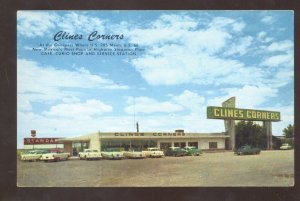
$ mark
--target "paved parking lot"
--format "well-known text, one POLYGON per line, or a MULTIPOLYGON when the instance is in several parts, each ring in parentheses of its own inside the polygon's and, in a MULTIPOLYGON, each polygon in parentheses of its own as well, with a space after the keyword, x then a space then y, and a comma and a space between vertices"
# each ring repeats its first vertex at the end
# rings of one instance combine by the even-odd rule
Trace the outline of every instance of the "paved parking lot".
POLYGON ((17 182, 19 187, 98 187, 114 186, 112 187, 125 186, 147 187, 154 186, 164 187, 171 186, 197 186, 201 187, 206 186, 294 186, 294 150, 280 151, 275 151, 262 151, 260 155, 235 156, 233 152, 211 153, 205 153, 200 156, 173 157, 138 159, 112 160, 87 161, 75 160, 48 163, 40 162, 23 162, 18 160, 17 165, 17 182))

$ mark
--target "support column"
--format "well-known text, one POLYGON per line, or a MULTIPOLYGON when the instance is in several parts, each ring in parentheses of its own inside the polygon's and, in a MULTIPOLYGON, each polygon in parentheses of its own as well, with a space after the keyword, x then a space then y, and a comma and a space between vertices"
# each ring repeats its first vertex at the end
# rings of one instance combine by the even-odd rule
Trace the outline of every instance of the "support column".
POLYGON ((272 140, 272 123, 269 121, 265 121, 264 120, 263 125, 267 138, 267 150, 272 150, 273 145, 272 140))
MULTIPOLYGON (((235 120, 224 120, 225 130, 226 135, 229 135, 229 145, 228 149, 233 150, 235 149, 235 120)), ((236 103, 235 97, 232 97, 222 103, 222 107, 226 107, 235 108, 235 101, 236 103)))

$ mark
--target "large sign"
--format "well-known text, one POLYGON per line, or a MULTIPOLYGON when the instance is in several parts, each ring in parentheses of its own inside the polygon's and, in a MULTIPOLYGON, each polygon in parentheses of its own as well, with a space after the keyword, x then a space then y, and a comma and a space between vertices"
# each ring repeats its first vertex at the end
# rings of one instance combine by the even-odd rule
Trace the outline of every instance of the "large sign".
POLYGON ((61 144, 58 141, 59 138, 24 138, 24 145, 42 144, 61 144))
POLYGON ((227 119, 242 120, 263 121, 280 121, 280 112, 272 111, 255 110, 251 109, 246 109, 232 108, 222 107, 208 106, 207 109, 207 118, 210 119, 227 119))

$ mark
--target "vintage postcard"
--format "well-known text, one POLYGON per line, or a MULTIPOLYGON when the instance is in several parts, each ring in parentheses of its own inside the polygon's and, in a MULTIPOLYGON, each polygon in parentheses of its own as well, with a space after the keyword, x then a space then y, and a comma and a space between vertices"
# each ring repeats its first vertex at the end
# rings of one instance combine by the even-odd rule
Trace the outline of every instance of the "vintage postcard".
POLYGON ((196 10, 178 11, 153 11, 149 10, 131 11, 42 11, 18 10, 17 16, 17 187, 290 187, 294 185, 294 12, 289 10, 273 11, 200 11, 196 10))

